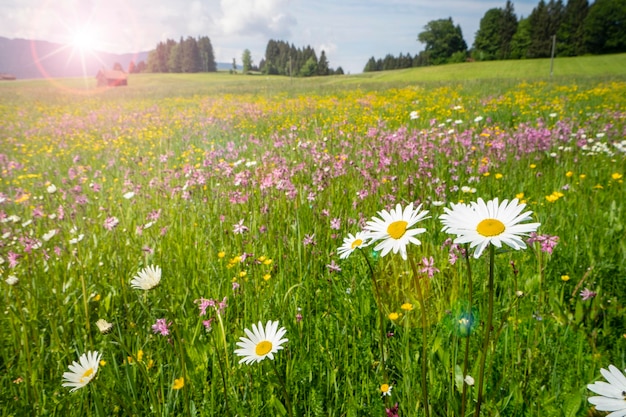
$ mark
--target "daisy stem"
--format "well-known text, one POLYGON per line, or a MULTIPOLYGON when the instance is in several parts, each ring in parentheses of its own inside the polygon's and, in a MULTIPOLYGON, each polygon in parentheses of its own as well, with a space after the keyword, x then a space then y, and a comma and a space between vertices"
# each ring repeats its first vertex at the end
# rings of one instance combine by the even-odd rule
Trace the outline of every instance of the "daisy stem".
POLYGON ((82 288, 83 302, 85 314, 85 322, 89 344, 92 350, 94 349, 93 342, 91 336, 89 315, 88 300, 86 287, 84 275, 81 272, 80 277, 82 288))
POLYGON ((421 311, 422 333, 422 352, 421 356, 422 368, 422 399, 424 403, 425 416, 429 417, 428 389, 427 380, 427 366, 428 362, 427 357, 427 319, 426 308, 423 294, 420 281, 420 274, 418 274, 417 267, 413 258, 410 256, 410 263, 416 282, 417 293, 421 311))
POLYGON ((371 279, 373 283, 374 293, 378 307, 379 319, 380 324, 379 328, 380 334, 380 341, 379 345, 381 362, 383 372, 383 376, 384 380, 387 380, 387 374, 385 360, 385 349, 384 345, 385 339, 384 322, 384 318, 382 310, 382 306, 379 287, 374 274, 374 271, 369 260, 363 251, 358 247, 360 253, 364 258, 368 266, 370 273, 371 279))
POLYGON ((277 369, 275 361, 272 360, 271 362, 275 373, 281 385, 283 391, 283 395, 285 399, 286 406, 290 417, 293 417, 293 412, 290 399, 287 391, 285 382, 284 380, 277 369))
POLYGON ((216 311, 216 315, 218 318, 219 323, 221 332, 223 346, 224 348, 224 358, 226 362, 226 369, 225 370, 221 361, 218 354, 218 362, 222 375, 222 379, 224 391, 225 405, 227 413, 228 415, 229 411, 229 406, 227 386, 226 379, 226 370, 227 369, 230 370, 230 367, 228 359, 228 354, 223 323, 219 309, 215 307, 216 311))
POLYGON ((479 373, 478 392, 477 402, 475 416, 480 417, 480 411, 483 398, 483 390, 485 365, 490 343, 490 336, 493 318, 494 279, 495 257, 495 247, 490 244, 489 261, 488 297, 488 312, 483 347, 483 351, 481 357, 479 373))
MULTIPOLYGON (((473 290, 471 265, 469 255, 469 250, 468 245, 465 245, 464 252, 464 256, 466 263, 468 276, 468 280, 467 284, 468 288, 468 309, 467 314, 471 314, 472 310, 473 294, 473 290)), ((470 340, 471 332, 469 332, 465 338, 465 347, 463 367, 463 377, 465 378, 467 375, 469 356, 470 340)), ((462 391, 461 416, 465 416, 466 408, 467 389, 467 385, 464 381, 462 391)))

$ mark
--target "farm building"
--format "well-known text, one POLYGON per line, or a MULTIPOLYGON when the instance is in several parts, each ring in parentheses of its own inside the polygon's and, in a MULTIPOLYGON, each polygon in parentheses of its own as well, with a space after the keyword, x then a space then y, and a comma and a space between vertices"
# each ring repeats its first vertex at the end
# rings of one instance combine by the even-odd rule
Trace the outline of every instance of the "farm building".
POLYGON ((127 86, 127 82, 128 76, 125 72, 116 70, 101 70, 96 74, 97 83, 98 87, 108 87, 123 86, 127 86))

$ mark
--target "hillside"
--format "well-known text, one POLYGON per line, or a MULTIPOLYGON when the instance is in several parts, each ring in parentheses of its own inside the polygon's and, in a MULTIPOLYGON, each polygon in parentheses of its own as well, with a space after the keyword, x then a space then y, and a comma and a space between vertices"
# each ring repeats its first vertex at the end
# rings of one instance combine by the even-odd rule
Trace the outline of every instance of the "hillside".
MULTIPOLYGON (((101 68, 112 68, 115 63, 121 64, 123 68, 127 69, 131 61, 137 63, 141 61, 147 61, 149 51, 134 53, 124 53, 90 52, 82 54, 70 46, 38 40, 14 39, 0 37, 0 74, 12 74, 18 79, 33 79, 49 77, 53 78, 90 77, 95 76, 101 68)), ((218 63, 218 70, 231 68, 233 64, 218 63)))

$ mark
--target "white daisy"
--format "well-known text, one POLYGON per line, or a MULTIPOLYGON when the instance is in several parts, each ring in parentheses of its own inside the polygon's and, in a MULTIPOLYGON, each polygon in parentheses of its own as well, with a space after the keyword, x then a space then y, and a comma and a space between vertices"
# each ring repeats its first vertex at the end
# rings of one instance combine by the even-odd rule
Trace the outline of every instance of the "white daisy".
POLYGON ((235 344, 241 348, 234 351, 236 355, 244 357, 238 362, 249 364, 255 362, 259 362, 267 357, 273 360, 274 358, 273 354, 284 348, 282 344, 288 341, 284 336, 287 331, 283 328, 278 328, 278 321, 268 321, 264 329, 262 324, 259 320, 258 325, 252 324, 252 331, 243 329, 248 337, 240 337, 240 341, 235 344))
POLYGON ((356 233, 356 235, 348 234, 348 237, 344 238, 342 246, 337 249, 340 259, 345 259, 353 252, 358 248, 366 247, 369 243, 369 235, 365 232, 361 231, 356 233))
POLYGON ((72 392, 87 385, 95 376, 97 372, 101 356, 100 352, 94 351, 89 351, 79 357, 79 362, 74 361, 69 367, 70 371, 63 374, 64 383, 61 386, 68 387, 74 387, 69 391, 72 392))
POLYGON ((131 282, 131 286, 136 289, 149 290, 155 287, 160 283, 161 277, 161 268, 158 266, 154 266, 150 265, 137 273, 137 274, 131 282))
POLYGON ((9 275, 5 280, 5 281, 8 285, 12 286, 16 285, 19 281, 19 279, 14 275, 9 275))
POLYGON ((608 382, 600 381, 587 385, 588 389, 599 395, 588 398, 588 401, 595 406, 596 410, 601 411, 613 411, 605 417, 622 417, 626 416, 626 378, 618 368, 613 365, 609 365, 609 370, 601 369, 602 374, 608 382))
POLYGON ((390 211, 382 210, 377 213, 382 219, 374 217, 367 224, 366 228, 373 242, 379 240, 383 240, 373 249, 377 251, 382 249, 381 256, 383 257, 391 251, 395 254, 399 252, 403 259, 406 260, 407 256, 406 246, 410 243, 420 245, 421 243, 415 236, 426 231, 424 228, 408 229, 418 222, 426 218, 428 211, 426 210, 421 211, 421 204, 414 209, 411 202, 403 211, 400 204, 390 211))
POLYGON ((382 384, 380 387, 380 389, 382 396, 391 396, 391 392, 393 388, 393 386, 388 384, 382 384))
POLYGON ((452 209, 444 208, 445 213, 439 217, 445 227, 441 230, 458 236, 453 242, 458 244, 469 243, 472 248, 476 247, 474 258, 479 258, 485 248, 492 244, 499 248, 505 244, 516 250, 527 248, 521 237, 537 230, 541 223, 521 223, 531 219, 532 211, 521 213, 526 206, 525 204, 518 204, 518 198, 510 202, 506 199, 500 204, 497 198, 486 202, 479 198, 477 202, 473 202, 469 205, 463 204, 452 205, 452 209))
POLYGON ((105 334, 111 331, 113 324, 109 322, 104 319, 99 319, 95 323, 99 330, 102 334, 105 334))

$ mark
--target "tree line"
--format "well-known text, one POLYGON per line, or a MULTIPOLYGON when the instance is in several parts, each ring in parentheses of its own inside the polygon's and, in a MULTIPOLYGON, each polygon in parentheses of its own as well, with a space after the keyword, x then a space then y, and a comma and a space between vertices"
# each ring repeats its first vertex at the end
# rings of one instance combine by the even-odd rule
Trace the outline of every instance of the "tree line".
POLYGON ((382 58, 371 57, 365 65, 364 72, 406 68, 476 60, 493 60, 539 58, 550 57, 554 41, 556 56, 578 56, 588 54, 602 54, 626 52, 626 0, 596 0, 591 6, 588 0, 568 0, 565 5, 562 0, 540 0, 529 16, 517 19, 512 1, 507 1, 504 8, 493 8, 488 10, 482 18, 471 49, 468 48, 459 25, 454 25, 452 18, 430 21, 418 35, 417 40, 425 45, 424 50, 412 56, 409 54, 396 56, 389 54, 382 58))
MULTIPOLYGON (((303 48, 296 48, 295 46, 284 41, 270 39, 266 47, 264 58, 260 62, 258 68, 262 73, 270 75, 281 75, 306 77, 313 76, 339 75, 345 73, 341 67, 334 69, 330 67, 324 50, 322 50, 319 59, 316 54, 314 49, 308 45, 303 48)), ((244 54, 244 70, 246 66, 245 63, 245 51, 244 54)))
POLYGON ((179 42, 168 38, 165 42, 159 42, 154 50, 149 53, 146 68, 146 72, 161 73, 184 73, 213 72, 217 71, 217 66, 212 45, 208 36, 202 36, 196 39, 189 36, 185 39, 181 37, 179 42))

